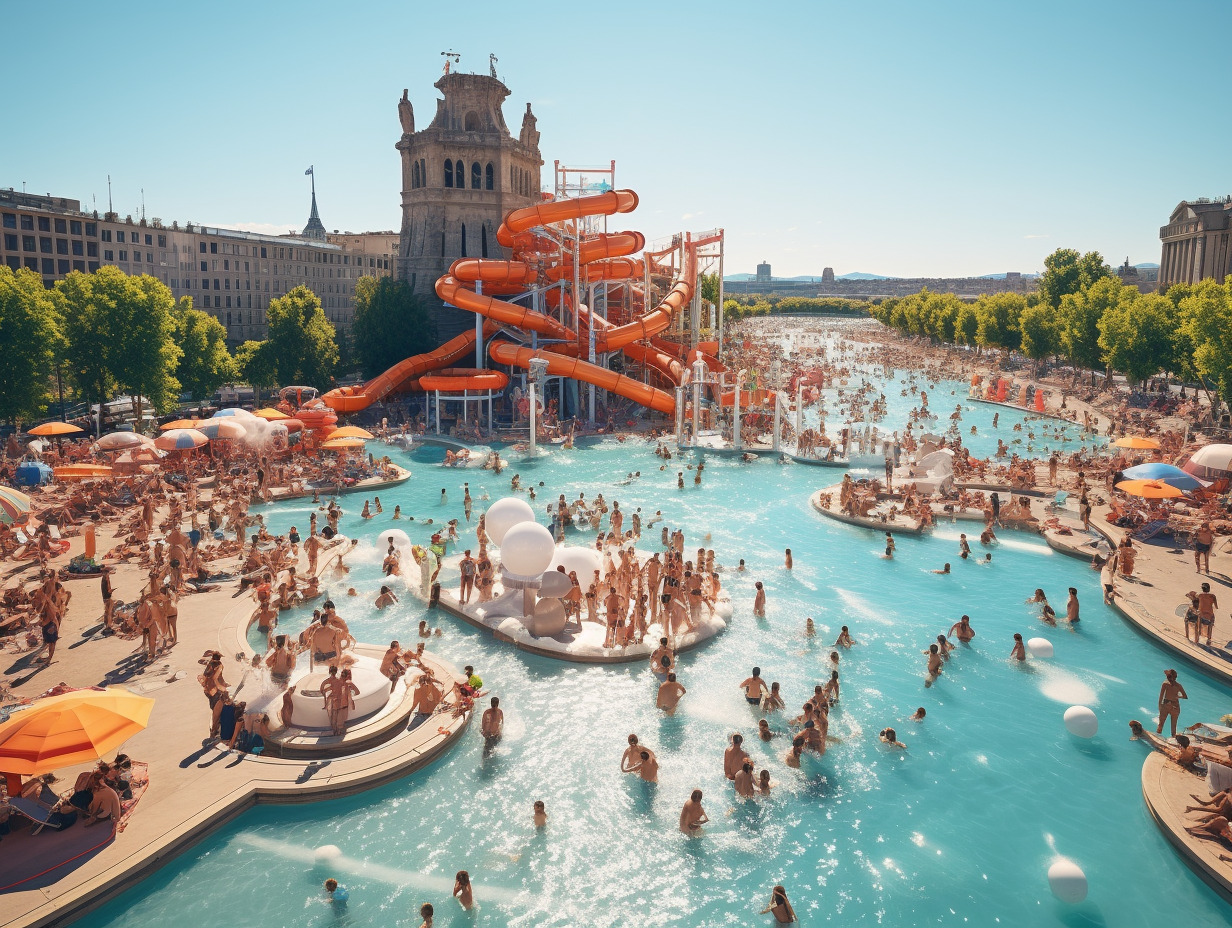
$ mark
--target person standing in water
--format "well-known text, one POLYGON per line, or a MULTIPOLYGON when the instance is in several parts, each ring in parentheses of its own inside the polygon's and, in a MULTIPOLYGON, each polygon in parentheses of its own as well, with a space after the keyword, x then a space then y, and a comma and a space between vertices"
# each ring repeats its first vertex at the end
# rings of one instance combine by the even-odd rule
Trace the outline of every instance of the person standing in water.
POLYGON ((1162 733, 1165 719, 1169 719, 1171 724, 1171 736, 1175 738, 1180 709, 1179 699, 1187 699, 1187 694, 1177 679, 1177 671, 1169 668, 1165 673, 1165 681, 1161 686, 1159 697, 1159 723, 1157 727, 1157 733, 1162 733))
POLYGON ((692 836, 698 834, 703 825, 710 822, 702 805, 703 792, 699 789, 694 789, 682 809, 679 821, 679 828, 682 833, 692 836))

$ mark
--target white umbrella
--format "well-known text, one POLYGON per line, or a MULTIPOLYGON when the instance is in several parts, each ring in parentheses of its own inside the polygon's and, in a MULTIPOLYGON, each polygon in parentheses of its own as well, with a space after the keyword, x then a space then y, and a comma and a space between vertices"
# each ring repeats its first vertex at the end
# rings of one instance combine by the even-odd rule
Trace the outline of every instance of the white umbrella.
POLYGON ((153 445, 153 440, 139 433, 120 431, 102 436, 95 444, 96 449, 104 451, 120 451, 149 445, 153 445))
POLYGON ((1232 444, 1211 444, 1196 451, 1182 467, 1184 471, 1196 477, 1211 480, 1232 477, 1232 444))

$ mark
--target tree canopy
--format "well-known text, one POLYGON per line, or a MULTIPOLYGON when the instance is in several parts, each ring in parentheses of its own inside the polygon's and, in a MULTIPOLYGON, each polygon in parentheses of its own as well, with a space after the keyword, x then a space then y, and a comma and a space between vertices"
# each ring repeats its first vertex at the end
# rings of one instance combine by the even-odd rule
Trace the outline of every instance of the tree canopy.
POLYGON ((1099 279, 1110 277, 1111 273, 1100 254, 1093 251, 1083 255, 1073 249, 1060 248, 1044 259, 1045 270, 1039 281, 1039 292, 1041 301, 1055 309, 1060 308, 1062 299, 1065 295, 1074 294, 1089 288, 1099 279))
POLYGON ((371 378, 408 357, 428 351, 437 345, 436 329, 425 301, 416 296, 406 282, 386 277, 361 277, 356 283, 354 315, 351 332, 351 348, 365 375, 371 378))
POLYGON ((12 421, 37 417, 45 408, 55 359, 55 349, 60 337, 60 319, 55 297, 44 286, 40 275, 28 269, 15 270, 0 265, 0 360, 0 419, 12 421))
POLYGON ((339 357, 334 328, 324 314, 320 300, 307 286, 299 285, 281 297, 271 301, 266 311, 268 338, 262 351, 272 355, 277 382, 283 385, 304 384, 326 388, 330 382, 339 357))
POLYGON ((238 369, 226 346, 226 329, 218 319, 209 314, 194 308, 191 297, 180 298, 175 311, 176 341, 182 353, 176 375, 183 390, 191 392, 194 399, 208 398, 219 386, 238 377, 238 369))

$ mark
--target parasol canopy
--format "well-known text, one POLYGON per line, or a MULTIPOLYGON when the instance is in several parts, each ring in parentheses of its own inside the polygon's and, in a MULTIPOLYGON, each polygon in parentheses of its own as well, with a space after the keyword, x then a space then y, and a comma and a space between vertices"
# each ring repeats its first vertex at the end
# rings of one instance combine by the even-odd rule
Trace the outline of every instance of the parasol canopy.
POLYGON ((1123 436, 1112 443, 1112 446, 1127 449, 1159 449, 1160 445, 1157 440, 1141 436, 1123 436))
POLYGON ((328 440, 347 438, 372 439, 376 436, 359 426, 345 426, 333 430, 327 437, 328 440))
POLYGON ((1184 491, 1191 491, 1200 489, 1210 484, 1187 473, 1179 467, 1161 462, 1152 462, 1125 469, 1122 473, 1125 478, 1132 480, 1142 480, 1162 482, 1184 491))
POLYGON ((0 522, 11 523, 18 521, 29 512, 32 506, 32 501, 30 497, 23 493, 7 486, 0 486, 0 522))
POLYGON ((113 472, 111 466, 83 463, 54 467, 53 476, 58 481, 71 480, 87 480, 104 478, 111 476, 113 472))
POLYGON ((1197 450, 1183 466, 1183 470, 1196 477, 1213 480, 1227 478, 1232 476, 1232 444, 1211 444, 1197 450))
POLYGON ((239 439, 247 436, 247 428, 233 416, 224 418, 207 420, 195 429, 211 440, 220 439, 239 439))
POLYGON ((8 721, 0 724, 0 771, 26 776, 35 776, 65 767, 97 760, 145 728, 154 704, 153 699, 136 695, 121 687, 112 687, 102 691, 78 691, 42 699, 29 708, 14 713, 8 721))
POLYGON ((351 437, 328 439, 319 446, 326 450, 355 450, 364 448, 365 440, 361 438, 351 437))
POLYGON ((154 443, 157 448, 165 451, 176 450, 186 450, 198 447, 208 442, 209 438, 201 432, 192 428, 180 428, 165 432, 156 439, 154 443))
POLYGON ((153 445, 153 440, 143 435, 133 432, 113 432, 101 437, 94 445, 96 450, 105 451, 121 451, 133 448, 153 445))
POLYGON ((62 436, 82 433, 84 429, 68 423, 56 421, 44 423, 29 430, 29 434, 40 436, 62 436))
POLYGON ((1180 498, 1184 495, 1183 491, 1160 481, 1146 480, 1129 480, 1120 482, 1115 485, 1117 489, 1131 495, 1143 498, 1162 499, 1180 498))
POLYGON ((254 415, 260 418, 270 421, 275 421, 290 418, 287 414, 275 408, 267 407, 255 411, 254 415))

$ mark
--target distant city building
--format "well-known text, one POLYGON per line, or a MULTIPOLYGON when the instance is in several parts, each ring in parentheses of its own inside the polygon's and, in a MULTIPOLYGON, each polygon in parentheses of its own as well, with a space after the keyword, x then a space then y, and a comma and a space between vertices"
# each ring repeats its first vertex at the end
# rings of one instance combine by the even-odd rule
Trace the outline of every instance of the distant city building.
POLYGON ((725 280, 725 293, 729 295, 762 294, 766 295, 819 297, 830 296, 866 300, 906 296, 927 288, 932 292, 952 293, 961 297, 975 298, 981 295, 1007 292, 1028 293, 1036 288, 1036 278, 1010 271, 1005 277, 856 279, 826 278, 800 281, 779 279, 763 281, 759 278, 750 280, 725 280))
POLYGON ((354 233, 335 231, 326 235, 327 242, 341 246, 346 251, 360 256, 363 260, 361 264, 371 276, 393 276, 396 269, 399 252, 400 234, 391 230, 376 232, 354 233))
POLYGON ((771 266, 769 263, 763 262, 756 265, 756 282, 760 284, 768 284, 772 281, 771 266))
POLYGON ((1183 201, 1173 210, 1168 224, 1160 228, 1162 247, 1159 273, 1159 290, 1165 290, 1174 283, 1191 284, 1205 278, 1212 278, 1219 284, 1232 272, 1232 245, 1229 240, 1232 229, 1232 195, 1216 199, 1202 198, 1192 201, 1183 201))
POLYGON ((434 85, 442 94, 430 125, 416 132, 413 109, 406 90, 397 106, 403 134, 396 146, 402 157, 402 222, 397 275, 410 283, 414 291, 432 302, 439 337, 442 341, 474 326, 475 314, 444 306, 435 296, 435 283, 458 257, 508 257, 496 240, 496 231, 508 211, 541 201, 539 131, 528 103, 518 138, 513 137, 506 126, 501 106, 511 91, 494 75, 451 72, 441 77, 434 85))
POLYGON ((1118 277, 1124 285, 1136 287, 1141 292, 1155 292, 1158 288, 1158 270, 1154 268, 1141 268, 1131 265, 1127 256, 1124 264, 1118 268, 1116 272, 1118 277))
POLYGON ((83 212, 79 200, 21 193, 10 189, 0 191, 0 259, 11 268, 28 268, 40 274, 46 287, 73 271, 92 272, 111 264, 130 274, 149 274, 165 282, 176 298, 191 296, 195 307, 211 313, 225 325, 230 343, 263 338, 267 332, 265 311, 270 301, 303 283, 319 296, 327 319, 345 330, 352 320, 355 281, 363 275, 392 273, 388 268, 376 268, 377 255, 366 249, 296 236, 274 236, 159 220, 136 220, 115 213, 83 212))
POLYGON ((835 275, 832 267, 826 267, 823 269, 822 280, 822 284, 833 284, 835 279, 835 275))

